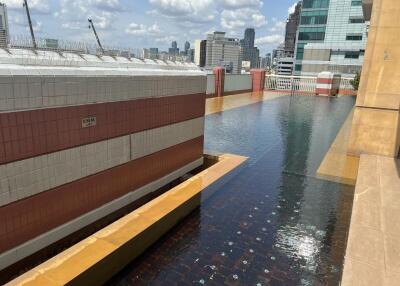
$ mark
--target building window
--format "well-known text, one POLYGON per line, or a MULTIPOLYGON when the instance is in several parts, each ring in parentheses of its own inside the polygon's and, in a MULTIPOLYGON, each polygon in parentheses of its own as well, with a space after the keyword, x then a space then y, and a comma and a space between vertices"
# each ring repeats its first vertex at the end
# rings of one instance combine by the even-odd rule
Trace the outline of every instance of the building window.
POLYGON ((349 19, 349 23, 352 24, 364 23, 365 21, 363 17, 350 17, 349 19))
POLYGON ((327 10, 320 10, 318 11, 303 11, 301 15, 301 19, 300 24, 303 25, 323 25, 327 24, 327 20, 328 12, 327 10))
POLYGON ((324 8, 328 8, 329 6, 329 0, 304 0, 303 3, 303 9, 313 9, 324 8))
POLYGON ((325 27, 300 27, 299 32, 299 38, 297 38, 301 41, 323 41, 325 38, 325 27))
POLYGON ((303 60, 304 56, 304 48, 305 44, 300 43, 297 45, 297 49, 296 58, 298 60, 303 60))
POLYGON ((301 71, 302 69, 302 65, 300 64, 296 64, 295 67, 295 71, 301 71))
POLYGON ((358 59, 360 55, 360 52, 350 51, 349 52, 345 52, 345 58, 348 59, 358 59))
POLYGON ((351 41, 361 41, 363 37, 362 34, 349 34, 346 36, 346 40, 351 41))
POLYGON ((351 5, 352 6, 362 6, 362 0, 352 0, 351 5))

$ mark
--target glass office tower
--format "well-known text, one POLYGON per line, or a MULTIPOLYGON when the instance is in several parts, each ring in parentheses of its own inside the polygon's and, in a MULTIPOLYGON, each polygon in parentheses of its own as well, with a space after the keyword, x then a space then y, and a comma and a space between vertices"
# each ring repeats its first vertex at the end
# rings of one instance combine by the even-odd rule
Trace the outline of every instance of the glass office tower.
POLYGON ((367 25, 363 19, 362 0, 303 0, 303 3, 295 55, 296 55, 294 75, 308 75, 313 76, 322 71, 329 71, 340 73, 344 76, 352 76, 361 69, 363 61, 367 35, 367 25))

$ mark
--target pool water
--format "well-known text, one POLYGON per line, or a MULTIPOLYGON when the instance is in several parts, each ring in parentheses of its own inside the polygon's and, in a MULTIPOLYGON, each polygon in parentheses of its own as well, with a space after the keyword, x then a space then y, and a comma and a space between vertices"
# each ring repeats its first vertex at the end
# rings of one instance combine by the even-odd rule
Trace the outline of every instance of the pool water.
POLYGON ((353 97, 326 98, 299 96, 283 96, 278 98, 206 116, 205 147, 208 151, 249 156, 247 163, 241 167, 237 175, 220 187, 217 193, 207 200, 194 212, 136 260, 129 265, 107 284, 114 285, 339 285, 351 211, 354 187, 327 181, 316 178, 316 171, 354 104, 353 97))

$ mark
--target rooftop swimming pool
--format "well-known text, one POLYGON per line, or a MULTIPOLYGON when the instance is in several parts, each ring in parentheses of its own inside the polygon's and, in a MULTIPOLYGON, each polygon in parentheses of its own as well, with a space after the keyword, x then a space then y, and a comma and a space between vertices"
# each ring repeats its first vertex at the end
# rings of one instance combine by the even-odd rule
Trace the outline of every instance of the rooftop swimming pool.
POLYGON ((354 187, 323 180, 316 178, 316 171, 356 101, 352 97, 328 98, 297 96, 283 96, 277 98, 206 116, 205 149, 210 152, 231 153, 248 156, 249 160, 232 179, 219 187, 218 192, 203 202, 201 206, 142 255, 111 280, 108 285, 327 285, 339 285, 350 218, 354 187))

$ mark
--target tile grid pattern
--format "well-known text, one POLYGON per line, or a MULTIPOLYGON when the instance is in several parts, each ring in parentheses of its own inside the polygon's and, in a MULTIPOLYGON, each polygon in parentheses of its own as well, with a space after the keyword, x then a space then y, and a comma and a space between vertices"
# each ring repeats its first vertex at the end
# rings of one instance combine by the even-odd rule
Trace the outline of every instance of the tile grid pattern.
POLYGON ((201 93, 205 91, 206 78, 197 76, 96 76, 92 77, 88 76, 79 77, 75 76, 51 76, 15 75, 13 76, 0 76, 0 90, 2 90, 2 95, 0 99, 0 111, 10 111, 71 105, 131 100, 145 98, 201 93))
POLYGON ((64 185, 2 207, 0 209, 0 253, 16 246, 101 206, 168 174, 181 167, 201 158, 203 154, 203 136, 196 138, 124 164, 64 185))
POLYGON ((0 206, 40 193, 47 190, 82 178, 151 154, 178 144, 183 143, 192 139, 202 136, 204 132, 204 118, 200 117, 195 119, 144 131, 124 136, 98 142, 40 156, 6 164, 0 166, 0 206))
POLYGON ((147 192, 154 191, 152 184, 162 178, 164 184, 169 182, 170 175, 178 170, 181 177, 185 166, 197 167, 202 163, 204 124, 206 77, 199 71, 187 71, 183 68, 175 71, 105 68, 101 66, 94 68, 83 67, 78 69, 61 67, 9 66, 3 65, 0 70, 0 180, 0 255, 13 250, 17 255, 20 247, 36 239, 41 240, 39 244, 43 247, 51 241, 46 235, 56 228, 66 226, 75 219, 80 226, 88 213, 96 211, 130 193, 142 194, 141 188, 146 187, 147 192), (84 125, 85 119, 93 119, 95 124, 88 126, 84 125))
POLYGON ((205 94, 202 94, 190 94, 177 96, 143 99, 136 100, 65 107, 33 110, 20 112, 0 113, 0 164, 6 163, 74 147, 116 137, 192 119, 204 116, 205 94), (82 128, 82 119, 92 116, 96 117, 96 126, 89 128, 82 128))

